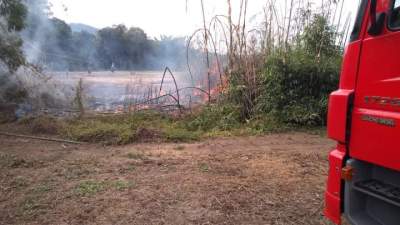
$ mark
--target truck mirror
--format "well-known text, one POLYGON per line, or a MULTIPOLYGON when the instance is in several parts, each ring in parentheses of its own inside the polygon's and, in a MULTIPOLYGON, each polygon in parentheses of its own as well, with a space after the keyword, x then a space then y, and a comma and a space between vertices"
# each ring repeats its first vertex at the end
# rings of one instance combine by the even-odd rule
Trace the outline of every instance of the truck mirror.
POLYGON ((368 34, 369 34, 372 36, 376 36, 380 34, 381 34, 382 30, 383 29, 386 17, 386 13, 379 13, 381 14, 377 15, 377 0, 371 0, 370 9, 370 16, 371 24, 368 30, 368 34))

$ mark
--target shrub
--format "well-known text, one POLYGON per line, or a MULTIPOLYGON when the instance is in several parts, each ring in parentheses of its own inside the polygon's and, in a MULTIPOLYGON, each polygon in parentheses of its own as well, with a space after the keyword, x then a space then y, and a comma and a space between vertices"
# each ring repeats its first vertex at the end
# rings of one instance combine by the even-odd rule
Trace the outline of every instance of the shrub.
POLYGON ((338 84, 341 59, 341 53, 334 44, 336 36, 332 30, 334 29, 326 24, 328 22, 319 16, 316 16, 310 26, 306 28, 304 33, 299 39, 296 45, 292 46, 286 53, 281 54, 277 53, 272 56, 266 61, 264 70, 262 76, 262 94, 258 96, 257 103, 259 112, 266 113, 282 122, 298 125, 326 125, 327 101, 329 93, 336 89, 338 84), (322 38, 327 40, 317 40, 322 38))
POLYGON ((43 116, 33 117, 26 117, 21 119, 18 123, 22 125, 25 125, 28 130, 32 133, 35 134, 39 134, 56 135, 60 134, 64 128, 64 123, 62 120, 49 116, 41 115, 43 116))
POLYGON ((240 113, 237 107, 231 104, 225 104, 221 105, 213 105, 205 106, 202 110, 196 117, 191 119, 187 124, 187 128, 192 131, 210 131, 216 129, 224 131, 233 130, 231 129, 238 128, 241 124, 241 120, 240 113))
POLYGON ((124 124, 117 121, 112 122, 108 122, 100 119, 91 119, 89 120, 80 120, 70 123, 67 127, 65 131, 68 137, 79 141, 92 142, 99 142, 105 144, 126 144, 135 141, 135 130, 132 129, 129 123, 124 124))

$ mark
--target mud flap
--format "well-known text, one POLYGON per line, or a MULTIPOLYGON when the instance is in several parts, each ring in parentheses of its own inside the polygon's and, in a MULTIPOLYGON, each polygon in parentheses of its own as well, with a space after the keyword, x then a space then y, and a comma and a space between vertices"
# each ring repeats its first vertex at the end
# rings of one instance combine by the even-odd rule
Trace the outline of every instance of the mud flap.
POLYGON ((345 151, 341 150, 342 146, 338 146, 338 148, 332 151, 329 156, 329 171, 326 191, 325 194, 325 207, 324 212, 325 216, 336 224, 341 225, 342 203, 342 188, 341 171, 343 166, 345 155, 345 151))

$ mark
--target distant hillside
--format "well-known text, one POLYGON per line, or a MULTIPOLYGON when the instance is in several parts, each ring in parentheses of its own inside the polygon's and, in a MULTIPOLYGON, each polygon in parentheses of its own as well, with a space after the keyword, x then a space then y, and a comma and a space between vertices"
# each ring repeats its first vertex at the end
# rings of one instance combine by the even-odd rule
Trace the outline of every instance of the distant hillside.
POLYGON ((84 24, 78 23, 73 23, 69 24, 73 32, 78 32, 85 31, 89 33, 94 34, 96 33, 98 29, 94 27, 84 24))

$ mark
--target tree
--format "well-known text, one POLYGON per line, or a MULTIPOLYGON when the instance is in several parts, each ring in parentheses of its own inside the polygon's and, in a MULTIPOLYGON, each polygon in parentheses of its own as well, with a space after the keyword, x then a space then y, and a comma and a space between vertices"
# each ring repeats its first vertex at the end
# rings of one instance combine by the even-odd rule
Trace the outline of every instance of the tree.
POLYGON ((103 68, 106 69, 110 68, 111 64, 113 64, 119 69, 131 69, 141 67, 143 67, 144 63, 145 54, 149 47, 149 42, 146 34, 142 29, 133 27, 128 30, 124 25, 115 25, 117 26, 109 27, 105 28, 98 31, 97 38, 97 54, 103 68))
POLYGON ((95 53, 96 53, 96 45, 95 47, 96 36, 90 33, 85 31, 77 32, 72 34, 72 51, 70 57, 74 57, 72 58, 76 60, 71 60, 71 69, 76 70, 89 70, 96 69, 98 65, 95 53))
POLYGON ((22 45, 22 40, 16 32, 20 31, 24 28, 25 24, 25 20, 27 13, 27 9, 20 0, 0 0, 0 61, 5 64, 9 71, 14 72, 17 68, 25 63, 25 58, 21 49, 22 45))
POLYGON ((144 56, 145 54, 148 50, 148 41, 146 33, 141 29, 139 28, 133 27, 128 30, 124 35, 124 44, 126 47, 126 53, 128 57, 127 59, 128 67, 127 69, 133 69, 131 68, 132 66, 139 67, 137 66, 142 67, 144 64, 144 56))
POLYGON ((56 18, 49 19, 49 26, 45 29, 43 29, 44 34, 44 38, 41 40, 42 44, 42 57, 46 59, 45 61, 52 69, 65 70, 70 69, 71 60, 77 60, 71 55, 72 49, 72 33, 71 29, 68 24, 63 21, 56 18))
POLYGON ((301 44, 304 49, 308 54, 320 56, 323 55, 329 56, 338 54, 338 48, 335 44, 335 40, 336 36, 335 27, 330 26, 326 18, 321 15, 316 14, 311 21, 311 24, 305 27, 304 33, 300 37, 301 44))
POLYGON ((149 50, 145 53, 146 57, 146 66, 153 68, 159 69, 163 69, 167 66, 174 70, 181 70, 186 69, 187 64, 186 63, 186 38, 182 37, 161 36, 160 39, 150 40, 148 46, 149 50))

